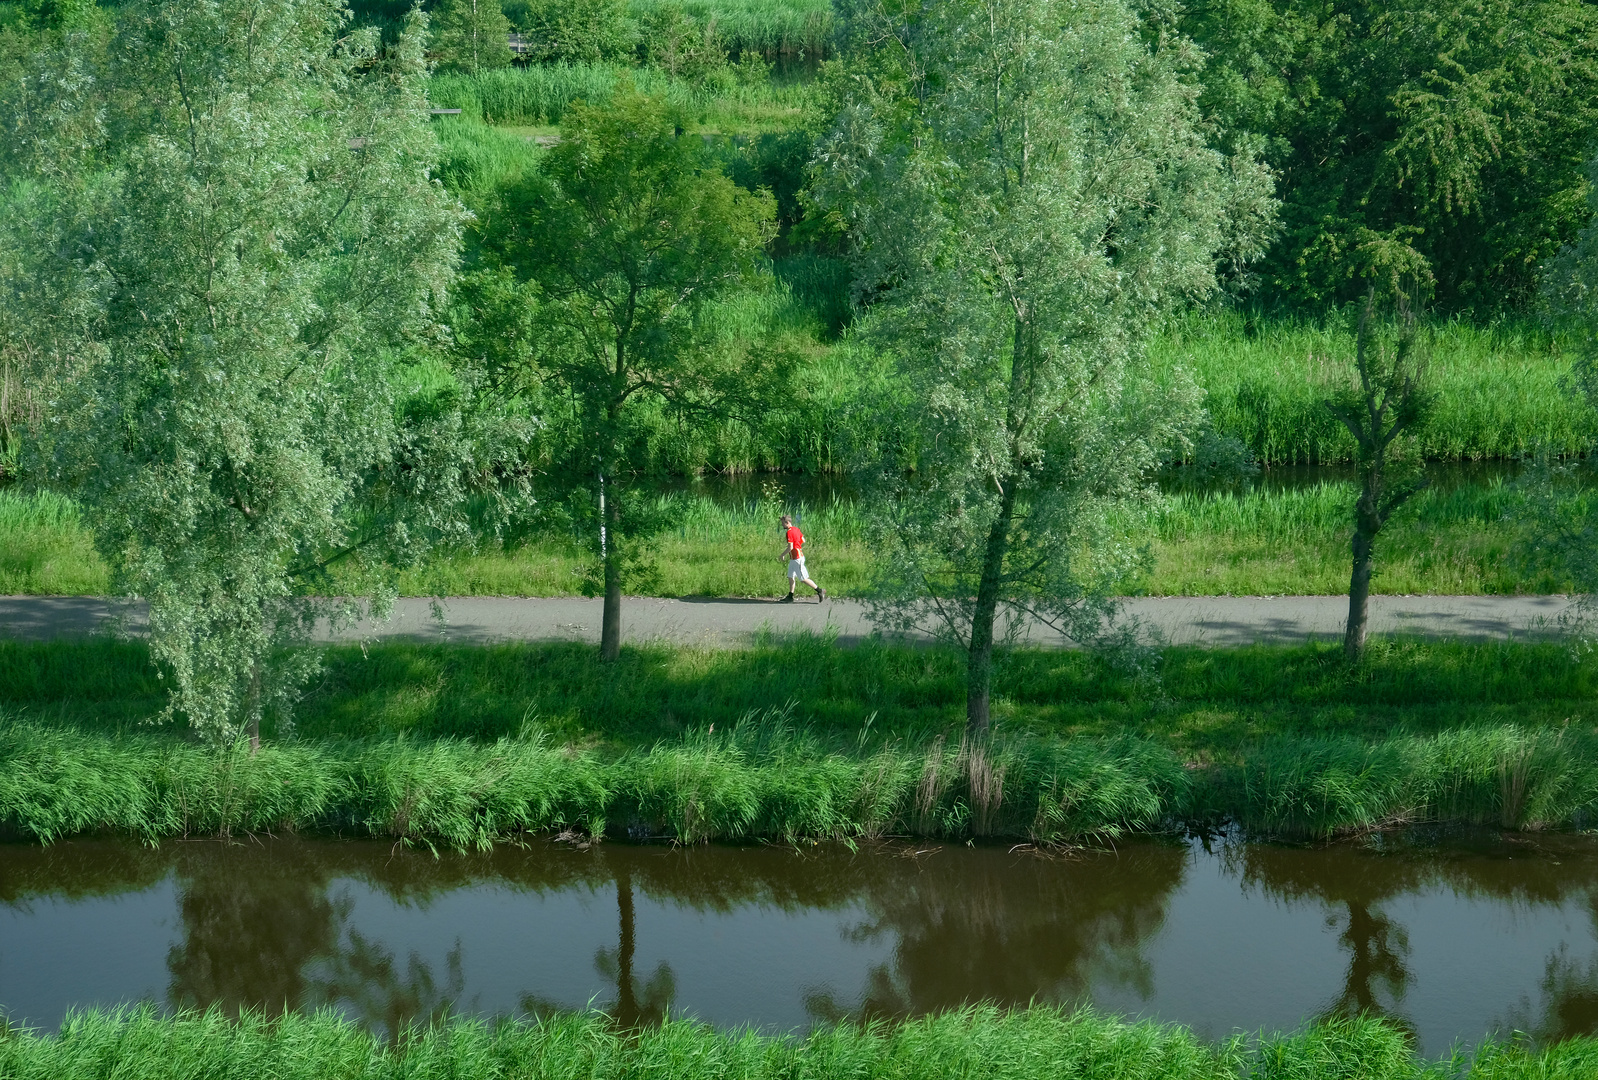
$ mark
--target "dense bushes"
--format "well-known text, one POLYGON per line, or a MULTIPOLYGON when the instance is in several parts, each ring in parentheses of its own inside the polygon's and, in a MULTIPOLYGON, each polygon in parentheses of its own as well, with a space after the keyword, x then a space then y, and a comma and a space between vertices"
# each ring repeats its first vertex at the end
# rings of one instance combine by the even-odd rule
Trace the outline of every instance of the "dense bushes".
POLYGON ((119 1013, 87 1012, 70 1017, 54 1037, 25 1032, 0 1033, 0 1074, 15 1080, 80 1080, 184 1076, 334 1080, 523 1076, 552 1078, 646 1077, 811 1080, 933 1080, 980 1075, 995 1080, 1339 1080, 1456 1080, 1468 1074, 1476 1080, 1579 1080, 1598 1068, 1598 1041, 1578 1038, 1537 1052, 1517 1043, 1486 1042, 1469 1058, 1460 1053, 1438 1062, 1418 1061, 1401 1031, 1376 1019, 1328 1020, 1294 1035, 1205 1043, 1183 1028, 1118 1020, 1042 1006, 1015 1010, 976 1008, 895 1024, 820 1028, 804 1039, 719 1031, 692 1021, 674 1021, 640 1032, 618 1032, 602 1017, 590 1015, 493 1026, 462 1020, 411 1032, 389 1045, 331 1013, 266 1019, 250 1014, 233 1023, 216 1012, 162 1017, 149 1008, 119 1013))

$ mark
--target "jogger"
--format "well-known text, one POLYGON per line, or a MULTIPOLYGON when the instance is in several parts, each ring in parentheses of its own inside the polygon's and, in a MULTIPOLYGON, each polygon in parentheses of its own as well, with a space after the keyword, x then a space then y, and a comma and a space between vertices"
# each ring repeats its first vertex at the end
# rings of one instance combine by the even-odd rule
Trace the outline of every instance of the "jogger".
POLYGON ((801 531, 794 525, 790 516, 784 514, 779 521, 785 531, 785 541, 786 545, 783 557, 788 567, 788 592, 781 602, 793 602, 796 582, 801 581, 815 590, 818 598, 818 603, 826 599, 826 591, 810 578, 806 568, 803 547, 805 540, 801 531))

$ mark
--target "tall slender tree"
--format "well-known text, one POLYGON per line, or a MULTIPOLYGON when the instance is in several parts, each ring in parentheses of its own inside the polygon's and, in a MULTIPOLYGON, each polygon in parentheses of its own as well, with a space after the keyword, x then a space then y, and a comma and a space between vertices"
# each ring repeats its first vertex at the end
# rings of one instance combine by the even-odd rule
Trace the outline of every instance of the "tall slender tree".
POLYGON ((740 188, 705 156, 700 138, 682 136, 680 122, 665 101, 624 91, 605 107, 575 105, 565 116, 561 141, 546 156, 536 177, 510 198, 502 250, 542 291, 538 320, 544 334, 533 380, 571 403, 571 438, 555 483, 592 492, 599 510, 597 533, 603 607, 600 656, 613 661, 620 651, 622 578, 641 556, 638 545, 651 530, 651 520, 629 500, 629 482, 645 464, 638 455, 636 419, 646 402, 705 420, 735 415, 740 403, 756 402, 775 368, 764 354, 719 350, 700 317, 707 304, 758 275, 775 215, 772 195, 740 188))
POLYGON ((1160 385, 1145 360, 1143 341, 1165 311, 1214 289, 1217 261, 1258 254, 1270 219, 1269 179, 1249 156, 1226 158, 1206 145, 1204 121, 1195 104, 1198 54, 1166 27, 1150 38, 1138 13, 1120 0, 936 0, 929 4, 877 9, 865 37, 878 42, 875 62, 818 152, 818 196, 851 223, 861 296, 876 303, 867 331, 895 360, 898 395, 880 406, 879 428, 898 441, 870 465, 885 553, 875 585, 874 616, 886 624, 935 626, 967 650, 967 726, 978 734, 989 727, 992 657, 1004 624, 1032 616, 1079 640, 1100 634, 1114 583, 1140 561, 1140 544, 1112 526, 1113 512, 1153 498, 1151 471, 1193 429, 1200 395, 1190 384, 1160 385))
POLYGON ((1364 654, 1367 636, 1369 595, 1378 535, 1395 512, 1426 485, 1421 463, 1410 445, 1435 402, 1426 382, 1427 361, 1417 310, 1431 284, 1424 259, 1411 249, 1382 240, 1371 245, 1372 275, 1356 332, 1353 384, 1326 400, 1326 407, 1355 439, 1359 490, 1353 513, 1352 566, 1344 646, 1347 659, 1357 662, 1364 654))

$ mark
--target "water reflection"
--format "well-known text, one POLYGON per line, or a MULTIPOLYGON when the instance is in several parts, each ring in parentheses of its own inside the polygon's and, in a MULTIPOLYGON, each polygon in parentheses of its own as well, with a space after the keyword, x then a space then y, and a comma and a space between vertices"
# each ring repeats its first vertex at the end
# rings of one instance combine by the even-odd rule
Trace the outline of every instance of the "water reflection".
POLYGON ((109 1005, 143 996, 166 1005, 268 1010, 329 1006, 386 1033, 455 1013, 532 1015, 598 1006, 629 1027, 684 1011, 714 1022, 788 1029, 840 1018, 906 1017, 972 1002, 1091 1001, 1113 1010, 1191 1023, 1211 1037, 1332 1014, 1382 1013, 1407 1028, 1428 1053, 1493 1030, 1526 1030, 1547 1041, 1598 1029, 1598 842, 1582 837, 1410 836, 1323 848, 1137 843, 1115 852, 1046 857, 1000 849, 670 849, 604 845, 583 852, 549 844, 438 858, 372 843, 169 844, 156 851, 100 842, 0 850, 0 1010, 51 1027, 71 1004, 109 1005))
POLYGON ((859 1005, 851 1010, 826 995, 811 995, 806 1006, 817 1019, 904 1017, 981 1001, 1020 1005, 1035 999, 1068 1002, 1089 998, 1093 986, 1107 984, 1131 988, 1144 1001, 1153 993, 1153 973, 1141 946, 1163 923, 1167 904, 1181 882, 1188 859, 1187 849, 1171 845, 1138 845, 1111 859, 1090 855, 1091 872, 1068 857, 1012 854, 997 850, 945 851, 917 859, 913 873, 876 876, 864 889, 869 917, 847 928, 854 940, 885 940, 893 944, 893 961, 873 966, 859 1005))

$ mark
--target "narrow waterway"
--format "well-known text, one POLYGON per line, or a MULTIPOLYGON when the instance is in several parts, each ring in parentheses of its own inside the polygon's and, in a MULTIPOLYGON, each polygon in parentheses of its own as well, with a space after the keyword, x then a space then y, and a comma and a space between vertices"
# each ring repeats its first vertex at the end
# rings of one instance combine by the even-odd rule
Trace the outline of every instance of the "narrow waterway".
POLYGON ((1413 1032, 1425 1054, 1517 1029, 1544 1041, 1598 1031, 1598 837, 1479 834, 1438 838, 1414 833, 1316 849, 1218 842, 1136 842, 1112 851, 1063 855, 958 846, 681 849, 604 844, 584 851, 542 840, 481 855, 432 855, 369 842, 168 843, 155 850, 105 841, 0 847, 0 1013, 50 1030, 70 1008, 131 1003, 266 1009, 334 1007, 379 1031, 454 1013, 500 1017, 598 1006, 631 1024, 683 1013, 720 1025, 789 1031, 840 1018, 909 1016, 975 1001, 1091 1003, 1108 1012, 1186 1023, 1205 1036, 1291 1027, 1322 1014, 1381 1012, 1413 1032))

